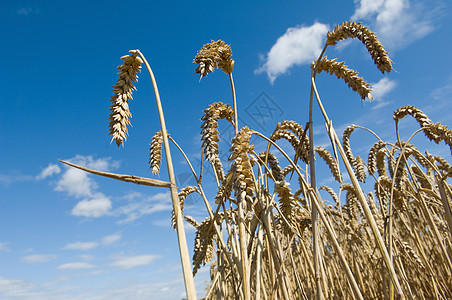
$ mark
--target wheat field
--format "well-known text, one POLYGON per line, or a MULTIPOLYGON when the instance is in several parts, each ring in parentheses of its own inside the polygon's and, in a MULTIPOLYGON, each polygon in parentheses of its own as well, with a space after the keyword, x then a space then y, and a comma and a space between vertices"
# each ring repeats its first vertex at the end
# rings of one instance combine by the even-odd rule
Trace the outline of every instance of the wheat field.
POLYGON ((372 99, 372 86, 354 70, 338 59, 330 59, 325 55, 328 49, 345 39, 358 39, 366 48, 378 70, 384 74, 393 71, 392 61, 374 33, 360 23, 344 22, 328 32, 323 50, 311 66, 310 103, 305 103, 310 113, 310 120, 280 120, 269 137, 254 129, 239 126, 233 76, 234 64, 231 47, 221 40, 209 42, 201 48, 194 59, 197 74, 204 78, 219 68, 227 75, 231 84, 232 104, 220 102, 210 104, 203 112, 201 130, 203 166, 195 171, 189 159, 167 130, 159 94, 152 70, 140 50, 131 50, 118 68, 119 77, 110 100, 109 133, 118 146, 124 145, 130 123, 129 105, 142 64, 148 69, 154 89, 161 125, 151 140, 149 163, 153 174, 159 174, 162 158, 166 159, 169 181, 107 173, 71 165, 92 173, 120 180, 170 189, 173 203, 172 221, 178 237, 184 280, 188 299, 197 299, 197 294, 205 293, 206 299, 452 299, 452 239, 451 186, 447 181, 452 175, 452 168, 446 158, 420 150, 410 142, 414 136, 423 134, 429 140, 452 150, 452 130, 440 123, 436 123, 416 106, 402 106, 393 113, 396 143, 384 141, 372 129, 350 124, 339 138, 322 103, 315 79, 327 72, 343 81, 363 100, 372 99), (170 151, 170 146, 173 151, 181 151, 193 173, 197 186, 176 186, 170 151), (331 150, 315 145, 312 112, 316 104, 323 113, 325 130, 331 141, 331 150), (200 193, 205 209, 205 220, 198 220, 184 213, 184 200, 192 193, 200 193), (219 127, 229 123, 234 127, 235 135, 230 144, 228 161, 221 161, 219 127), (350 142, 355 131, 363 131, 372 135, 374 142, 368 145, 366 153, 355 154, 350 142), (210 281, 207 291, 195 291, 193 279, 200 267, 210 263, 210 281), (217 188, 215 199, 209 199, 203 189, 202 175, 205 168, 213 168, 217 188), (413 135, 407 138, 399 136, 398 126, 405 118, 413 118, 420 126, 412 129, 413 135), (196 228, 193 257, 189 256, 183 220, 196 228), (335 186, 318 186, 320 179, 315 169, 327 169, 335 186), (267 144, 267 148, 257 149, 251 140, 252 135, 267 144), (286 152, 295 153, 291 158, 286 152))

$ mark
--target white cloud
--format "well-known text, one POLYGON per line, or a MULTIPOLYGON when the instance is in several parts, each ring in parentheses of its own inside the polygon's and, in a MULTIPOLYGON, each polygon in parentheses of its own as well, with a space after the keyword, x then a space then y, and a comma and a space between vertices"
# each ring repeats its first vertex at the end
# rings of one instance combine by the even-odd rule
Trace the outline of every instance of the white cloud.
POLYGON ((84 255, 80 255, 80 257, 81 259, 86 261, 90 261, 94 259, 94 256, 93 255, 85 254, 84 255))
POLYGON ((7 242, 0 242, 0 251, 2 251, 9 252, 10 250, 8 246, 9 243, 7 242))
POLYGON ((369 21, 371 29, 377 33, 379 38, 386 47, 395 49, 405 47, 412 42, 425 36, 434 30, 433 20, 437 16, 432 9, 427 7, 420 1, 415 1, 410 3, 410 0, 355 0, 357 7, 352 19, 357 21, 364 20, 369 21))
POLYGON ((20 16, 27 16, 33 14, 38 14, 40 13, 40 9, 39 8, 23 7, 16 10, 16 14, 20 16))
POLYGON ((170 211, 172 208, 172 204, 171 199, 169 193, 159 193, 154 195, 143 200, 139 200, 120 207, 113 212, 114 215, 120 215, 118 216, 126 215, 125 219, 118 221, 119 224, 128 223, 133 221, 146 215, 161 211, 170 211))
POLYGON ((67 193, 72 196, 79 197, 88 196, 92 195, 93 191, 96 187, 95 183, 92 179, 88 177, 88 173, 81 170, 77 169, 71 167, 66 170, 58 182, 55 191, 62 191, 67 193))
POLYGON ((10 293, 13 293, 19 291, 23 291, 33 287, 33 284, 24 281, 20 279, 8 279, 1 277, 0 278, 0 293, 7 295, 10 293))
POLYGON ((310 26, 300 26, 288 28, 285 34, 280 37, 272 47, 265 57, 263 65, 255 73, 260 73, 265 72, 272 84, 278 76, 287 72, 289 68, 295 65, 309 64, 320 55, 325 37, 328 30, 328 25, 316 22, 310 26))
MULTIPOLYGON (((83 171, 72 167, 66 166, 66 169, 57 184, 55 190, 65 192, 72 196, 81 197, 92 196, 97 186, 93 179, 89 177, 89 173, 83 171)), ((73 163, 82 166, 101 171, 107 171, 114 168, 116 168, 120 165, 118 161, 113 161, 109 158, 103 158, 95 159, 91 156, 76 155, 75 157, 68 160, 73 163)))
POLYGON ((74 262, 72 263, 68 263, 60 265, 56 268, 63 270, 72 270, 85 269, 89 269, 94 267, 94 265, 84 262, 74 262))
POLYGON ((393 81, 386 77, 384 77, 376 83, 371 83, 372 89, 372 94, 374 98, 377 102, 376 104, 372 106, 372 110, 375 110, 380 108, 386 106, 391 103, 390 101, 386 101, 384 97, 393 90, 396 86, 397 85, 395 81, 393 81))
POLYGON ((125 269, 129 269, 134 267, 146 265, 150 264, 157 259, 161 257, 162 256, 156 255, 141 255, 137 256, 121 256, 117 257, 113 263, 110 265, 117 267, 119 267, 125 269))
MULTIPOLYGON (((109 235, 102 238, 98 241, 81 242, 79 241, 73 243, 69 243, 64 246, 63 249, 68 250, 80 250, 84 251, 94 249, 100 246, 107 246, 112 244, 118 241, 122 238, 121 234, 116 233, 116 234, 109 235)), ((82 259, 88 260, 92 257, 91 256, 87 256, 82 259)))
POLYGON ((56 258, 56 255, 45 255, 33 254, 35 255, 30 255, 22 257, 22 260, 26 262, 35 263, 42 263, 50 261, 56 258))
POLYGON ((34 177, 29 175, 24 175, 10 174, 8 175, 0 174, 0 184, 6 187, 8 187, 11 183, 22 182, 30 181, 34 179, 34 177))
POLYGON ((105 245, 109 245, 114 243, 118 241, 122 238, 122 235, 118 234, 115 234, 107 236, 102 239, 102 244, 105 245))
POLYGON ((80 242, 70 243, 66 245, 63 249, 70 250, 80 250, 84 251, 89 250, 96 248, 100 245, 100 243, 95 241, 91 241, 93 242, 80 242))
POLYGON ((55 174, 59 174, 61 171, 60 167, 58 165, 54 164, 49 164, 45 169, 41 171, 41 172, 36 178, 36 179, 41 180, 51 176, 55 174))
POLYGON ((112 203, 111 203, 110 199, 101 193, 96 193, 92 198, 88 200, 86 199, 81 201, 77 203, 75 207, 72 209, 71 214, 77 216, 90 217, 95 218, 104 216, 109 214, 112 207, 112 203))

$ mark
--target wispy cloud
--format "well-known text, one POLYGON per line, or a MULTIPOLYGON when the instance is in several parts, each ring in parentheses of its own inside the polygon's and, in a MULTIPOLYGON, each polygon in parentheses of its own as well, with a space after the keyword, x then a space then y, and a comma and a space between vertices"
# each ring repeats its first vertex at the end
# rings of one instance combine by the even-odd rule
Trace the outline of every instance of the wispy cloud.
POLYGON ((122 235, 117 233, 104 237, 99 240, 95 241, 82 242, 78 241, 73 243, 69 243, 64 246, 63 249, 68 250, 78 250, 85 251, 89 250, 94 249, 100 246, 106 246, 111 245, 117 242, 122 239, 122 235))
POLYGON ((128 223, 145 216, 154 213, 161 211, 169 211, 172 209, 172 205, 169 193, 159 193, 149 197, 144 197, 140 194, 135 194, 135 198, 139 198, 136 200, 131 200, 131 203, 120 207, 116 209, 112 214, 120 216, 125 216, 125 218, 117 222, 120 224, 128 223))
POLYGON ((292 66, 296 65, 309 64, 320 54, 326 34, 328 30, 328 25, 317 22, 310 26, 301 25, 296 27, 288 28, 285 34, 278 38, 278 39, 267 54, 263 59, 263 65, 254 72, 258 73, 266 73, 271 83, 273 83, 277 77, 287 72, 292 66))
MULTIPOLYGON (((85 198, 78 202, 71 212, 72 215, 78 216, 95 218, 108 215, 112 207, 111 200, 104 194, 96 191, 98 187, 95 181, 90 177, 88 173, 71 167, 65 167, 65 170, 56 184, 55 190, 67 193, 68 194, 77 198, 85 198)), ((109 158, 103 158, 95 159, 91 156, 86 156, 78 155, 68 161, 90 168, 102 171, 106 171, 119 167, 119 162, 113 161, 109 158)))
POLYGON ((61 270, 72 270, 87 269, 94 268, 94 265, 84 262, 74 262, 70 263, 66 263, 58 266, 57 268, 61 270))
POLYGON ((16 14, 20 16, 26 16, 34 14, 38 14, 40 13, 40 9, 39 8, 25 7, 21 7, 16 10, 16 14))
POLYGON ((7 242, 0 242, 0 251, 2 251, 9 252, 10 250, 8 246, 10 244, 7 242))
POLYGON ((434 30, 434 20, 437 16, 435 10, 431 8, 436 5, 426 5, 420 1, 400 0, 355 0, 356 6, 356 10, 352 17, 353 20, 361 21, 363 20, 368 21, 373 31, 377 32, 379 38, 385 46, 392 49, 403 48, 414 41, 425 36, 434 30))
POLYGON ((372 89, 372 94, 374 98, 377 102, 372 108, 374 110, 390 104, 390 101, 385 100, 385 96, 391 92, 396 87, 397 83, 394 81, 386 77, 384 77, 376 83, 371 83, 372 89))
POLYGON ((30 181, 34 180, 34 177, 29 175, 13 174, 0 174, 0 184, 6 187, 8 187, 10 184, 18 182, 23 182, 30 181))
POLYGON ((22 257, 22 260, 26 262, 33 263, 41 263, 48 262, 55 259, 56 257, 56 255, 51 255, 33 254, 35 255, 30 255, 22 257))
POLYGON ((136 267, 150 264, 157 259, 161 257, 162 256, 157 255, 153 255, 149 254, 149 255, 127 256, 122 256, 114 257, 114 262, 110 264, 112 265, 110 266, 119 267, 124 269, 128 269, 136 267))
POLYGON ((45 169, 41 171, 41 173, 37 176, 36 177, 37 180, 41 180, 51 176, 55 174, 59 174, 61 171, 60 167, 58 165, 54 164, 49 164, 45 169))

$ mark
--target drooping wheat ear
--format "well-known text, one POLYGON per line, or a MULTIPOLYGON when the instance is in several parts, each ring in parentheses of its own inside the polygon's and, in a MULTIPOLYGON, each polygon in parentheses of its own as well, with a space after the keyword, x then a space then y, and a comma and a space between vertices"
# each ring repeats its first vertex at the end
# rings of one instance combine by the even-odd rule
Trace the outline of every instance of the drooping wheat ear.
POLYGON ((296 169, 291 165, 289 165, 285 167, 282 171, 282 173, 284 177, 288 175, 290 173, 294 171, 296 169))
MULTIPOLYGON (((280 207, 281 212, 290 224, 294 224, 294 220, 295 216, 294 208, 296 204, 293 193, 291 191, 290 186, 289 188, 290 183, 283 181, 276 181, 275 184, 275 191, 279 197, 280 207)), ((280 228, 283 228, 289 232, 287 225, 282 219, 282 216, 277 223, 280 228)))
POLYGON ((331 187, 327 186, 322 186, 321 185, 320 190, 324 190, 328 192, 331 196, 335 202, 337 206, 338 205, 340 204, 340 203, 339 199, 337 195, 331 187))
POLYGON ((184 219, 190 224, 196 228, 199 227, 200 224, 192 217, 190 216, 185 215, 187 216, 184 216, 184 219))
POLYGON ((427 189, 431 189, 432 187, 427 178, 426 174, 416 165, 412 165, 411 168, 412 173, 414 174, 418 182, 422 188, 427 189))
MULTIPOLYGON (((284 181, 284 177, 282 168, 280 167, 279 162, 275 155, 273 153, 269 152, 267 157, 267 161, 270 169, 272 171, 272 175, 275 179, 277 181, 284 181)), ((262 162, 265 162, 266 154, 266 152, 262 152, 259 154, 259 158, 260 158, 262 162)))
MULTIPOLYGON (((358 77, 359 73, 356 71, 347 67, 344 62, 337 62, 337 59, 328 59, 325 55, 319 63, 316 72, 320 73, 323 71, 328 73, 331 75, 335 75, 338 79, 342 79, 353 90, 359 94, 363 101, 366 97, 371 100, 373 99, 371 92, 373 91, 369 83, 365 81, 362 77, 358 77)), ((314 70, 315 68, 315 61, 311 65, 311 69, 314 70)))
POLYGON ((351 164, 353 164, 354 158, 354 156, 351 149, 350 140, 350 136, 353 131, 354 131, 355 127, 354 125, 350 125, 344 130, 343 135, 343 146, 346 156, 350 163, 351 164))
POLYGON ((254 194, 255 188, 251 162, 249 156, 249 155, 254 149, 254 145, 250 144, 250 139, 253 131, 246 126, 240 130, 240 131, 232 140, 232 145, 229 151, 231 152, 228 161, 234 161, 233 164, 235 166, 234 183, 234 187, 238 193, 236 194, 237 198, 242 192, 246 192, 246 199, 252 203, 252 199, 251 198, 254 194))
POLYGON ((386 148, 383 148, 377 152, 376 159, 376 165, 379 176, 382 176, 387 175, 385 161, 386 154, 387 150, 386 148))
POLYGON ((314 150, 320 155, 318 156, 322 157, 329 167, 335 179, 340 183, 342 183, 342 177, 340 172, 338 163, 334 157, 333 159, 333 157, 328 150, 320 146, 319 146, 314 150))
POLYGON ((195 71, 196 73, 201 74, 201 77, 205 76, 214 71, 215 67, 221 69, 227 74, 232 73, 234 64, 234 60, 232 58, 232 51, 230 45, 225 44, 225 42, 221 40, 215 41, 212 40, 211 43, 205 44, 198 52, 193 62, 199 65, 198 66, 195 71))
POLYGON ((149 164, 153 174, 158 174, 160 170, 161 161, 162 157, 162 151, 163 135, 161 131, 157 131, 152 138, 150 146, 150 153, 149 164))
POLYGON ((279 129, 284 129, 292 131, 297 137, 299 142, 295 149, 296 153, 296 157, 301 158, 307 165, 309 162, 309 138, 301 125, 294 121, 288 120, 284 120, 281 122, 277 123, 276 127, 275 132, 279 129))
POLYGON ((346 195, 346 203, 343 207, 345 212, 355 221, 359 219, 359 210, 360 210, 356 191, 353 185, 349 184, 342 184, 340 187, 341 190, 345 190, 347 192, 346 195))
POLYGON ((205 154, 208 161, 215 163, 219 155, 218 145, 219 137, 218 124, 218 120, 225 119, 232 123, 233 111, 230 106, 221 102, 217 102, 210 104, 208 108, 204 110, 204 114, 201 119, 203 122, 201 126, 202 130, 201 131, 202 148, 203 154, 205 154))
POLYGON ((364 26, 360 23, 349 21, 350 22, 345 22, 340 25, 336 25, 332 32, 328 32, 326 41, 327 45, 333 46, 339 41, 349 38, 356 38, 360 40, 366 47, 375 63, 377 67, 382 73, 387 72, 389 73, 392 69, 392 61, 387 54, 387 52, 379 41, 375 33, 368 29, 368 27, 364 26))
POLYGON ((197 228, 194 245, 193 264, 193 275, 195 275, 200 267, 211 261, 212 256, 214 248, 215 234, 215 230, 211 225, 212 221, 210 218, 206 218, 197 228))
POLYGON ((422 269, 425 269, 425 267, 421 260, 419 256, 415 251, 408 243, 398 239, 396 239, 399 243, 404 251, 407 255, 405 255, 401 256, 405 259, 409 258, 416 262, 422 269))
POLYGON ((441 123, 438 123, 434 124, 429 124, 424 130, 425 135, 432 141, 434 141, 438 145, 440 141, 444 141, 449 147, 452 154, 452 130, 447 127, 446 125, 442 125, 441 123))
POLYGON ((443 157, 439 156, 434 156, 434 160, 438 163, 437 164, 438 169, 446 173, 448 177, 452 177, 452 168, 451 166, 443 157))
POLYGON ((353 160, 353 161, 352 165, 356 176, 359 181, 365 183, 366 175, 366 173, 364 169, 364 163, 361 157, 358 154, 353 160))
POLYGON ((132 91, 137 89, 132 83, 138 79, 137 73, 140 73, 141 65, 143 63, 136 50, 130 50, 131 55, 122 56, 123 64, 117 67, 119 76, 119 78, 113 88, 114 95, 110 97, 110 102, 109 129, 109 134, 118 146, 122 145, 127 138, 128 132, 127 125, 130 125, 130 120, 131 114, 129 108, 129 102, 132 98, 132 91))
MULTIPOLYGON (((192 193, 197 192, 199 193, 198 188, 195 186, 188 186, 184 188, 183 188, 179 194, 178 194, 180 205, 181 212, 183 215, 184 208, 185 198, 192 193)), ((173 208, 172 213, 172 217, 171 217, 173 228, 176 229, 176 222, 174 210, 173 208)))
POLYGON ((369 151, 368 158, 368 171, 370 175, 374 174, 377 169, 377 154, 379 151, 381 149, 387 144, 381 141, 378 141, 373 145, 369 151))
POLYGON ((393 118, 397 124, 399 120, 403 118, 407 115, 411 115, 417 121, 421 128, 425 128, 423 131, 427 138, 436 143, 439 144, 440 141, 444 140, 446 144, 448 144, 452 151, 452 132, 445 126, 439 123, 435 124, 431 121, 425 113, 416 107, 409 105, 398 108, 393 114, 393 118))

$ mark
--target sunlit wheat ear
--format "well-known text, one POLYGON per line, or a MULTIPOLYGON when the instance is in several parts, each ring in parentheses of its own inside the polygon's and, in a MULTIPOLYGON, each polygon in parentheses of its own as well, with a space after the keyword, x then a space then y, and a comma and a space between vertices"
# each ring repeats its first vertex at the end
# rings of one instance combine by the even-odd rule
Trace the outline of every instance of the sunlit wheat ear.
MULTIPOLYGON (((188 186, 184 188, 183 188, 179 194, 178 194, 180 205, 181 212, 183 215, 185 201, 186 197, 191 194, 195 192, 199 192, 197 187, 193 186, 188 186)), ((171 219, 172 221, 172 225, 175 230, 176 228, 176 222, 174 210, 173 208, 172 213, 171 219)))
POLYGON ((324 190, 328 192, 331 196, 335 202, 337 204, 335 205, 340 205, 340 203, 339 199, 337 195, 331 187, 327 186, 322 186, 321 185, 320 190, 324 190))
POLYGON ((193 62, 199 65, 194 72, 201 75, 201 77, 205 76, 214 71, 215 67, 221 69, 227 74, 232 73, 234 64, 234 60, 232 58, 232 53, 230 45, 225 44, 225 42, 221 40, 215 41, 212 40, 211 43, 205 44, 198 52, 193 62))
POLYGON ((354 171, 356 176, 359 181, 365 183, 366 175, 366 173, 364 169, 364 163, 361 157, 358 155, 353 159, 353 163, 352 163, 354 171))
POLYGON ((154 134, 150 146, 150 153, 149 164, 153 174, 158 174, 160 170, 161 161, 162 157, 162 151, 163 135, 161 131, 159 131, 154 134))
POLYGON ((275 133, 279 129, 284 129, 292 131, 298 139, 298 144, 299 145, 295 146, 296 156, 300 158, 307 164, 309 163, 309 137, 304 131, 303 127, 295 121, 283 120, 282 122, 278 122, 276 126, 275 133))
POLYGON ((353 164, 354 158, 354 156, 351 149, 350 140, 350 136, 353 131, 354 131, 355 127, 354 125, 350 125, 344 130, 343 135, 343 146, 346 156, 350 163, 351 164, 353 164))
POLYGON ((437 166, 439 170, 443 171, 448 177, 452 177, 452 168, 451 166, 443 157, 439 156, 433 156, 435 162, 437 162, 437 166))
POLYGON ((377 154, 381 148, 382 149, 386 144, 380 140, 373 145, 369 151, 368 158, 368 171, 370 175, 374 174, 376 172, 377 168, 377 154))
POLYGON ((328 165, 335 179, 340 183, 342 183, 342 178, 337 161, 335 160, 328 150, 320 146, 318 146, 315 150, 324 160, 328 165))
POLYGON ((211 162, 215 163, 218 158, 219 154, 218 145, 219 137, 218 124, 218 120, 225 119, 232 123, 233 111, 230 106, 221 102, 215 102, 217 103, 210 104, 208 108, 204 110, 204 114, 201 119, 203 122, 201 126, 202 130, 201 129, 202 150, 205 155, 207 160, 211 162))
POLYGON ((425 269, 425 267, 420 258, 414 249, 406 242, 396 239, 399 243, 406 254, 407 255, 402 255, 402 256, 406 261, 408 258, 412 260, 417 264, 423 269, 425 269))
POLYGON ((213 226, 211 226, 212 221, 210 218, 206 218, 197 228, 194 245, 193 264, 193 275, 195 275, 200 267, 211 261, 214 249, 215 233, 213 226))
POLYGON ((118 147, 123 144, 127 137, 127 125, 130 125, 130 120, 131 114, 129 108, 129 102, 132 98, 132 90, 136 90, 135 86, 132 83, 138 79, 137 73, 139 73, 143 62, 135 50, 130 50, 131 55, 127 55, 120 58, 124 61, 122 65, 118 66, 119 73, 119 78, 113 88, 114 95, 110 98, 110 110, 111 112, 109 116, 109 133, 112 137, 112 141, 114 140, 118 147))
MULTIPOLYGON (((344 62, 337 62, 337 59, 327 59, 327 57, 323 57, 321 61, 320 60, 315 72, 320 73, 323 71, 329 73, 330 75, 334 75, 338 78, 343 80, 347 83, 350 88, 359 94, 362 100, 366 98, 372 100, 373 98, 371 93, 372 89, 369 83, 366 82, 363 78, 358 76, 359 74, 358 72, 347 67, 344 62)), ((311 65, 311 69, 315 69, 315 61, 311 65)))
POLYGON ((429 139, 437 144, 438 144, 442 141, 444 141, 449 147, 452 154, 452 130, 447 127, 446 125, 442 125, 441 123, 435 123, 437 124, 432 124, 428 125, 426 129, 424 129, 424 132, 429 139))
POLYGON ((238 193, 236 196, 240 195, 242 192, 246 192, 246 200, 252 203, 252 196, 254 196, 254 192, 255 188, 251 162, 249 155, 254 149, 254 145, 250 144, 250 139, 253 131, 246 126, 240 130, 240 131, 232 140, 232 145, 229 151, 232 152, 227 160, 232 161, 235 168, 235 172, 234 176, 235 180, 234 187, 238 193))
MULTIPOLYGON (((282 181, 284 180, 284 176, 283 171, 279 164, 279 162, 275 155, 273 153, 269 152, 267 157, 267 161, 273 177, 274 177, 276 181, 282 181)), ((266 154, 266 152, 262 152, 259 154, 259 158, 260 158, 262 162, 265 162, 266 154)))
POLYGON ((187 216, 184 216, 184 219, 190 224, 196 228, 199 227, 200 224, 192 217, 190 216, 185 215, 187 216))
POLYGON ((428 182, 427 176, 418 166, 414 165, 412 165, 411 168, 411 172, 413 173, 421 187, 425 189, 431 189, 432 187, 432 186, 429 181, 428 182))
POLYGON ((387 52, 379 41, 375 33, 368 29, 368 27, 364 26, 360 23, 349 21, 336 26, 332 32, 328 32, 327 37, 326 43, 331 46, 335 45, 339 41, 349 38, 356 38, 360 40, 366 47, 375 63, 377 67, 382 73, 387 72, 389 73, 392 69, 392 60, 388 57, 387 52))

